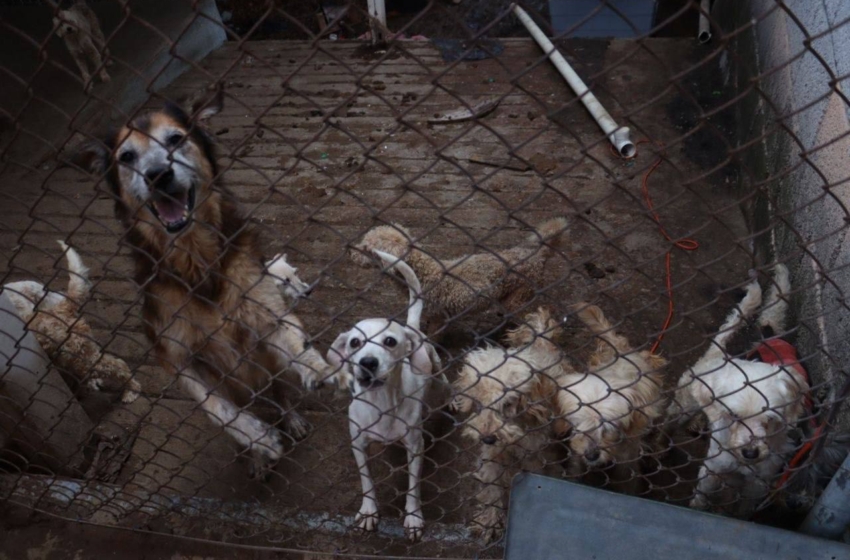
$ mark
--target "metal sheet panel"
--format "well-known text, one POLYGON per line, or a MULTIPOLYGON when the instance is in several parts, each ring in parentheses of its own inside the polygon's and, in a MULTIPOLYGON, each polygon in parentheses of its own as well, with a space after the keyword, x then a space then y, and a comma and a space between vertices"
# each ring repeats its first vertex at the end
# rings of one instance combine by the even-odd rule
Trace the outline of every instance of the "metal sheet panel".
POLYGON ((663 558, 710 560, 850 560, 850 546, 787 531, 696 511, 682 507, 614 493, 561 480, 530 474, 520 474, 514 479, 510 502, 506 541, 505 560, 548 560, 571 558, 592 560, 657 560, 663 558))

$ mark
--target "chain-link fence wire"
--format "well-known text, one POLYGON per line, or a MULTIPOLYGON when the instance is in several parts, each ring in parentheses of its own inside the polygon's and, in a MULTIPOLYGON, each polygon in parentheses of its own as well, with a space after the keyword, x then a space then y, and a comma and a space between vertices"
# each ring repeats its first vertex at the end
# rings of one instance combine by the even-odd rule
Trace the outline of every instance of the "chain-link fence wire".
MULTIPOLYGON (((662 3, 646 27, 620 3, 603 1, 551 36, 594 93, 637 143, 636 157, 623 159, 513 15, 510 3, 423 2, 414 13, 389 13, 387 43, 373 45, 366 3, 188 3, 168 10, 118 1, 90 3, 101 19, 90 19, 80 4, 34 3, 8 7, 0 23, 21 51, 2 55, 10 91, 2 109, 4 295, 5 373, 3 377, 3 502, 75 520, 211 539, 365 555, 497 554, 512 474, 527 469, 658 500, 787 526, 807 511, 842 454, 841 406, 847 393, 840 353, 823 338, 824 327, 847 313, 843 298, 824 308, 804 304, 842 285, 841 265, 820 256, 844 231, 802 229, 796 216, 824 204, 846 216, 838 188, 847 172, 818 169, 818 152, 843 139, 842 133, 801 140, 798 123, 816 103, 842 97, 836 73, 800 108, 764 84, 795 61, 814 56, 832 68, 813 44, 844 27, 807 31, 788 3, 774 2, 738 27, 717 20, 725 4, 714 5, 710 45, 696 43, 699 2, 662 3), (782 15, 807 37, 780 65, 754 70, 741 37, 782 15), (801 158, 763 171, 747 151, 761 144, 799 146, 801 158), (823 191, 805 203, 785 191, 802 166, 821 176, 823 191), (630 29, 630 40, 573 39, 600 20, 630 29), (185 47, 203 28, 227 35, 224 44, 201 58, 185 47), (421 285, 422 310, 407 297, 411 270, 421 285), (740 124, 755 102, 764 122, 740 124), (403 444, 381 452, 369 442, 403 444), (53 368, 40 368, 40 346, 53 368)), ((541 26, 560 17, 554 6, 522 4, 541 26)))

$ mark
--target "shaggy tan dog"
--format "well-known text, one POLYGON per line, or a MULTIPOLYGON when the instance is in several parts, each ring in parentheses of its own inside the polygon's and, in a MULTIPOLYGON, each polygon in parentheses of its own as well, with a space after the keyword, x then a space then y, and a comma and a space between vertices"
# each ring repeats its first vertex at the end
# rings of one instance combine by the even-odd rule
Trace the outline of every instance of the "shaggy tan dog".
POLYGON ((572 428, 568 443, 573 454, 568 475, 578 477, 593 471, 604 471, 612 485, 623 491, 633 493, 639 482, 643 440, 656 420, 662 416, 666 403, 662 397, 663 379, 662 369, 668 364, 665 359, 648 351, 636 352, 627 339, 616 332, 599 307, 580 303, 575 307, 578 318, 598 337, 597 347, 588 363, 588 371, 567 374, 559 380, 561 389, 558 393, 559 411, 572 428))
POLYGON ((506 338, 509 348, 489 347, 475 350, 467 354, 454 386, 456 393, 452 406, 457 412, 469 415, 463 426, 463 436, 480 444, 480 464, 473 476, 481 484, 475 498, 479 506, 472 521, 471 531, 489 542, 500 534, 504 523, 506 498, 512 477, 521 469, 540 471, 543 467, 541 452, 555 434, 564 433, 565 427, 551 414, 557 407, 558 380, 571 370, 550 338, 559 334, 560 327, 544 308, 526 317, 525 324, 508 334, 506 338))
POLYGON ((131 370, 123 360, 103 351, 94 340, 90 326, 80 315, 80 308, 89 296, 90 288, 87 269, 76 251, 59 241, 67 259, 69 276, 68 288, 64 294, 47 290, 42 284, 32 281, 15 282, 5 285, 2 290, 12 301, 20 317, 56 366, 62 370, 71 374, 94 390, 99 390, 103 384, 123 391, 122 402, 129 403, 135 401, 141 389, 139 383, 132 378, 131 370))
MULTIPOLYGON (((415 245, 415 238, 401 225, 378 226, 372 229, 355 245, 351 254, 352 260, 363 266, 376 263, 370 253, 377 249, 406 261, 421 280, 424 294, 429 303, 443 315, 443 319, 452 319, 491 307, 511 313, 518 311, 530 300, 542 279, 545 264, 552 252, 549 243, 563 233, 569 223, 562 217, 544 222, 522 243, 511 249, 497 253, 489 252, 468 255, 452 260, 442 261, 415 245)), ((437 331, 440 325, 431 325, 431 332, 437 331)))

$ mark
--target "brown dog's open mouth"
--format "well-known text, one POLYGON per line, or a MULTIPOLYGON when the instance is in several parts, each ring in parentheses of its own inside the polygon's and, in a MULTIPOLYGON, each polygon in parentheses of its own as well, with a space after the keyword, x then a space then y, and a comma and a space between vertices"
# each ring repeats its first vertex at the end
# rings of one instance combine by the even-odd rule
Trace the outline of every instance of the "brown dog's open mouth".
POLYGON ((186 227, 191 222, 191 213, 195 204, 195 188, 193 185, 188 191, 184 191, 180 193, 167 194, 160 192, 156 192, 149 206, 154 215, 159 219, 169 233, 177 233, 186 227))

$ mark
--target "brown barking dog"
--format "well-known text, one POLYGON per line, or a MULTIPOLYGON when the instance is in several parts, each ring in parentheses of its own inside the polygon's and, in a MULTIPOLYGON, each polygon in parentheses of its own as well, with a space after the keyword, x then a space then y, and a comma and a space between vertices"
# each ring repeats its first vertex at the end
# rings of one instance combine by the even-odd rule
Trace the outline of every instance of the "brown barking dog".
MULTIPOLYGON (((493 307, 514 313, 530 300, 542 278, 545 264, 552 252, 549 244, 564 232, 568 224, 566 218, 556 218, 543 223, 522 243, 511 249, 497 253, 489 252, 470 255, 443 262, 415 245, 415 240, 407 230, 400 225, 380 226, 371 229, 353 249, 350 257, 362 267, 374 262, 371 256, 372 251, 379 250, 406 261, 420 279, 425 299, 443 314, 443 319, 451 319, 493 307)), ((428 331, 435 332, 442 326, 432 324, 428 331)), ((431 319, 438 319, 431 314, 431 319)))
POLYGON ((473 476, 481 484, 476 499, 478 506, 470 530, 488 543, 499 535, 504 521, 505 501, 512 476, 521 468, 539 472, 543 467, 541 451, 555 436, 566 431, 564 424, 552 416, 557 407, 558 380, 571 370, 558 349, 550 339, 558 334, 561 329, 546 309, 541 308, 526 317, 524 324, 506 336, 508 349, 489 347, 475 350, 467 354, 454 386, 456 393, 452 406, 458 412, 468 414, 462 433, 466 437, 481 444, 479 466, 473 476))
MULTIPOLYGON (((136 280, 144 291, 143 317, 149 339, 154 343, 156 357, 167 371, 180 379, 182 385, 214 421, 242 445, 250 449, 261 467, 279 459, 283 450, 280 432, 244 409, 261 392, 273 385, 277 394, 283 382, 279 374, 288 367, 296 370, 306 387, 315 388, 333 371, 309 342, 298 318, 290 311, 279 292, 273 277, 264 273, 258 239, 230 193, 215 182, 218 174, 211 137, 198 123, 221 111, 223 98, 221 90, 213 98, 194 105, 191 114, 174 105, 141 116, 102 142, 90 143, 79 152, 76 162, 99 174, 105 174, 116 200, 116 215, 125 226, 137 269, 136 280)), ((304 437, 308 426, 282 395, 278 395, 287 431, 294 437, 304 437)))
POLYGON ((616 332, 599 307, 581 303, 575 306, 579 318, 598 338, 597 347, 588 364, 588 371, 568 374, 559 379, 559 411, 571 428, 569 443, 572 454, 568 475, 575 477, 594 471, 604 471, 610 481, 626 492, 634 493, 639 481, 643 440, 656 420, 662 416, 666 403, 662 397, 663 381, 662 369, 668 364, 665 359, 648 351, 636 352, 627 339, 616 332))

